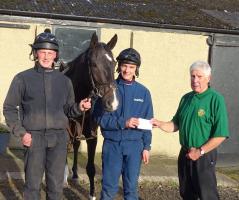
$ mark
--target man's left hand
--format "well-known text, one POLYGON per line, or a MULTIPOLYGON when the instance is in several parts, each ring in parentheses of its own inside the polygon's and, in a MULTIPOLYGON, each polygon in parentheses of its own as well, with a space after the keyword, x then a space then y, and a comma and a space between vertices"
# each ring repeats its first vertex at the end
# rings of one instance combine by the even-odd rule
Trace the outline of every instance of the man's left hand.
POLYGON ((190 148, 190 149, 186 156, 187 158, 193 160, 194 161, 198 160, 201 156, 200 149, 198 149, 194 147, 190 148))
POLYGON ((142 157, 142 161, 143 159, 144 164, 148 164, 149 162, 149 160, 150 154, 148 150, 143 150, 142 157))

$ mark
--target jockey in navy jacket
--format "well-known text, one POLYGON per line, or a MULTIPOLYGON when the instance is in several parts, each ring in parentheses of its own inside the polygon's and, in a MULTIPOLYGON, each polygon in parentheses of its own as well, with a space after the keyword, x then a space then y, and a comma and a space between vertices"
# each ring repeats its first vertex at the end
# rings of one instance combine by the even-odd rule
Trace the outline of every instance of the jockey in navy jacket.
POLYGON ((104 141, 102 151, 102 191, 100 200, 113 200, 118 190, 118 183, 120 174, 122 174, 124 197, 125 200, 138 200, 137 184, 140 171, 141 162, 143 158, 143 151, 149 151, 151 147, 151 142, 152 134, 150 130, 144 130, 136 128, 126 128, 126 121, 132 118, 138 118, 151 119, 153 116, 153 107, 149 90, 141 84, 134 80, 130 81, 123 80, 120 74, 117 80, 116 80, 119 103, 117 110, 113 112, 104 112, 100 105, 100 99, 96 102, 93 116, 100 126, 104 141))
POLYGON ((129 48, 122 51, 116 59, 118 62, 118 67, 116 70, 119 74, 118 78, 116 79, 117 95, 119 102, 118 108, 112 112, 105 112, 102 108, 100 99, 96 101, 93 112, 93 116, 101 128, 101 130, 104 140, 102 150, 102 188, 100 200, 113 200, 118 191, 120 175, 122 178, 123 186, 124 200, 138 200, 138 193, 137 189, 138 185, 138 180, 142 161, 146 164, 148 164, 150 155, 149 153, 152 135, 151 130, 144 130, 137 128, 140 124, 140 118, 150 120, 153 116, 153 109, 150 92, 145 86, 135 81, 135 77, 139 76, 139 69, 141 62, 140 54, 134 48, 129 48))
POLYGON ((99 125, 100 125, 102 134, 104 138, 115 141, 130 140, 143 140, 144 149, 150 150, 151 146, 151 142, 152 134, 150 130, 131 129, 125 128, 126 120, 132 117, 148 119, 149 121, 153 116, 153 109, 151 97, 149 90, 141 84, 135 81, 129 82, 125 81, 119 76, 116 81, 118 91, 119 105, 117 110, 113 112, 107 112, 101 113, 103 112, 99 105, 98 105, 100 101, 96 102, 94 113, 94 117, 99 125))

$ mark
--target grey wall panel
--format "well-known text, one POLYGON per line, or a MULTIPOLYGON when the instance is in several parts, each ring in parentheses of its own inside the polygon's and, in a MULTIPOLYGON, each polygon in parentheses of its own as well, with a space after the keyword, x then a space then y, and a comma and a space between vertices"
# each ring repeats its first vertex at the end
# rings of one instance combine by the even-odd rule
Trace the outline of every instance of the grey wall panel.
POLYGON ((89 46, 91 37, 94 32, 97 32, 97 29, 84 28, 66 27, 59 26, 55 26, 54 29, 55 34, 59 42, 60 53, 59 58, 65 62, 67 62, 71 61, 86 50, 89 46))
POLYGON ((229 36, 216 36, 214 39, 214 43, 211 49, 211 54, 212 76, 211 85, 224 96, 227 105, 229 121, 230 137, 224 144, 219 147, 219 153, 239 153, 239 37, 233 37, 229 36))

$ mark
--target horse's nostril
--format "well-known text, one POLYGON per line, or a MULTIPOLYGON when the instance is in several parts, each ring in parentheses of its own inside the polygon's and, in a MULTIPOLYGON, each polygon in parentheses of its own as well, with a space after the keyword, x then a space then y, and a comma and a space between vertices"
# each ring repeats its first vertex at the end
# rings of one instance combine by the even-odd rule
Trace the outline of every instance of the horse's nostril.
POLYGON ((111 100, 105 101, 104 108, 105 110, 111 112, 116 110, 118 106, 118 104, 119 104, 117 100, 113 99, 111 100))
POLYGON ((102 95, 102 101, 104 109, 105 110, 111 112, 116 110, 117 108, 119 103, 116 95, 116 88, 115 84, 111 84, 108 86, 108 90, 104 90, 104 95, 102 95))
POLYGON ((110 101, 106 100, 108 101, 105 101, 105 108, 108 110, 112 110, 112 107, 110 101))

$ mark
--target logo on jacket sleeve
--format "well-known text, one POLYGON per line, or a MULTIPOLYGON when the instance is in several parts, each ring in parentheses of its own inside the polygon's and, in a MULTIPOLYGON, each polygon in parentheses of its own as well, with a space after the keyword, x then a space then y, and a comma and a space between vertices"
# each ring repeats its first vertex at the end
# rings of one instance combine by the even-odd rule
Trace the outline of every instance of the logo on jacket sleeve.
POLYGON ((134 98, 134 101, 139 102, 144 102, 144 100, 139 98, 134 98))
POLYGON ((203 109, 199 109, 198 111, 198 115, 199 117, 203 117, 205 114, 205 110, 203 109))

